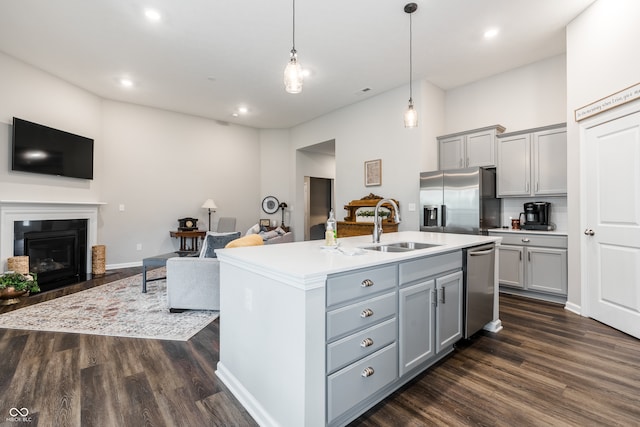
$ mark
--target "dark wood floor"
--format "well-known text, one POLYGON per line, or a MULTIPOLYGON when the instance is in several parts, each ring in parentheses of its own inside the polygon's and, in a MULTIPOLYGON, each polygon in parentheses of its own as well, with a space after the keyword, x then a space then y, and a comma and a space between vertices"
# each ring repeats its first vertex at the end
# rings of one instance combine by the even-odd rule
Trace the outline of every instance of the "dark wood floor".
MULTIPOLYGON (((500 299, 504 330, 497 334, 482 333, 470 341, 461 342, 456 352, 353 422, 351 426, 416 426, 435 425, 520 426, 533 425, 556 426, 640 426, 640 341, 594 321, 568 312, 560 305, 502 295, 500 299)), ((251 426, 256 424, 214 374, 218 353, 219 321, 217 319, 187 342, 181 342, 0 329, 0 426, 15 426, 19 423, 8 419, 10 408, 27 408, 30 414, 32 426, 251 426)), ((140 272, 137 268, 118 271, 62 291, 29 297, 28 304, 104 283, 140 272)))

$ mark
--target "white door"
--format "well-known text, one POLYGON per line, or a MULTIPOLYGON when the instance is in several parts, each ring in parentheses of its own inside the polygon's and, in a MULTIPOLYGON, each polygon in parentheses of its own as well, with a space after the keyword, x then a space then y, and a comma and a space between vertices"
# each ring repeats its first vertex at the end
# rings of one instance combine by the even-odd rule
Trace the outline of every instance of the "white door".
POLYGON ((586 215, 587 221, 584 233, 587 268, 587 315, 635 337, 640 338, 640 111, 632 114, 585 129, 586 153, 586 215))

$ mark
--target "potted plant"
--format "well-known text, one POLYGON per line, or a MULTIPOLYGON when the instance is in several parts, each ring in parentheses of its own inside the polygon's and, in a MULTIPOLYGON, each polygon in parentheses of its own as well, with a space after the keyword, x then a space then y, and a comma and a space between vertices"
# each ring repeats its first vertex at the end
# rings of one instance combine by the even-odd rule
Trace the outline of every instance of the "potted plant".
POLYGON ((29 293, 41 292, 38 285, 37 276, 35 273, 24 274, 13 272, 6 272, 0 276, 0 295, 1 305, 15 304, 19 301, 19 297, 29 293))
MULTIPOLYGON (((375 214, 374 210, 361 210, 356 211, 356 222, 373 222, 374 220, 375 214)), ((380 217, 384 220, 388 218, 390 214, 390 211, 384 209, 380 209, 378 213, 380 217)))

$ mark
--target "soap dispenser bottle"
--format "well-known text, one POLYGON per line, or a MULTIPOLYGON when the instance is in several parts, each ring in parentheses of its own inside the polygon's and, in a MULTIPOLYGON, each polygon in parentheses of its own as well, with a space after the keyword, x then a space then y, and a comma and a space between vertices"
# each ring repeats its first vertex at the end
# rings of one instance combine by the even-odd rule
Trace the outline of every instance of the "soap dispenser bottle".
POLYGON ((325 246, 334 246, 337 244, 336 231, 336 219, 335 221, 333 210, 331 210, 326 224, 325 239, 325 246))

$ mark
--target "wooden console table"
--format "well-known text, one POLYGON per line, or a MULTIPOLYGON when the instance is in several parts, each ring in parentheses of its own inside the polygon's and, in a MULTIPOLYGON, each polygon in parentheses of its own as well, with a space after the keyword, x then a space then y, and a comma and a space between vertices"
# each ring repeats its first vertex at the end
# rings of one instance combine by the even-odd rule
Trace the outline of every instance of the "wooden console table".
POLYGON ((180 238, 180 248, 179 253, 193 253, 198 252, 198 238, 202 239, 206 236, 206 231, 194 230, 189 231, 170 231, 170 236, 174 238, 180 238), (190 239, 190 245, 187 244, 187 239, 190 239))
MULTIPOLYGON (((373 235, 373 222, 359 222, 337 221, 337 227, 338 237, 346 237, 366 235, 373 235)), ((389 233, 398 231, 398 224, 391 224, 383 222, 383 233, 389 233)))
MULTIPOLYGON (((348 215, 341 221, 337 221, 337 228, 338 238, 343 237, 366 235, 372 235, 373 231, 373 222, 361 222, 357 221, 357 214, 358 210, 363 209, 373 211, 376 205, 383 197, 370 194, 359 200, 352 200, 349 204, 344 206, 344 209, 348 211, 348 215)), ((382 221, 383 233, 398 232, 398 225, 395 221, 396 213, 394 207, 389 203, 384 203, 382 206, 390 212, 390 216, 382 221)), ((394 200, 399 208, 399 201, 394 200)))

